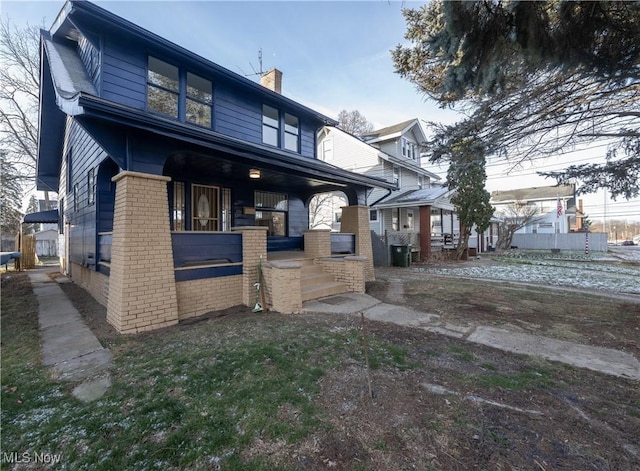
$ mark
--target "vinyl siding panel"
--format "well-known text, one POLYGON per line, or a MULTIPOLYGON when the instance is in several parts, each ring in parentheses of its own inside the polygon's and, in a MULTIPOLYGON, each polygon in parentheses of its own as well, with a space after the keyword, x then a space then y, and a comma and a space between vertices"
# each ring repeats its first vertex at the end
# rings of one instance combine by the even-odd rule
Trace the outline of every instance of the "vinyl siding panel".
POLYGON ((377 168, 379 165, 378 150, 358 141, 352 137, 336 131, 330 131, 328 136, 324 136, 322 140, 318 142, 318 155, 321 155, 322 143, 325 139, 333 139, 333 158, 326 161, 341 168, 363 174, 374 176, 378 175, 380 170, 377 168))
POLYGON ((146 54, 141 50, 133 50, 125 43, 119 41, 112 36, 105 36, 104 47, 102 58, 102 92, 104 98, 138 109, 144 110, 146 105, 146 54))
MULTIPOLYGON (((75 120, 68 118, 66 127, 64 148, 65 156, 70 149, 71 155, 71 191, 66 194, 65 203, 65 213, 69 228, 70 252, 68 256, 70 262, 93 268, 95 262, 97 238, 96 223, 96 202, 88 204, 88 173, 91 168, 97 169, 99 163, 107 157, 105 152, 75 120), (73 190, 76 184, 79 191, 75 195, 73 190)), ((64 172, 66 175, 66 165, 64 165, 64 172)))
POLYGON ((312 158, 316 158, 316 132, 315 128, 311 126, 305 121, 301 121, 301 155, 307 157, 312 158))
POLYGON ((262 102, 256 97, 252 98, 243 94, 240 90, 218 83, 214 83, 214 114, 215 130, 226 135, 253 143, 262 144, 262 102))

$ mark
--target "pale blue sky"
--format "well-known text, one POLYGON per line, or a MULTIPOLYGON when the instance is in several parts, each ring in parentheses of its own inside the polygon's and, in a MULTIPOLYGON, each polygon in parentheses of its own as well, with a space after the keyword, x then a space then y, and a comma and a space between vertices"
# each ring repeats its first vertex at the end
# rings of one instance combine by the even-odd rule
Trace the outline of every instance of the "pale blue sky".
MULTIPOLYGON (((220 1, 94 1, 98 5, 175 43, 242 75, 252 74, 259 69, 258 50, 262 47, 264 71, 276 67, 283 71, 283 94, 335 119, 340 109, 358 110, 379 128, 414 118, 430 121, 455 122, 456 114, 449 110, 443 110, 417 93, 414 86, 394 73, 390 52, 397 44, 403 43, 406 24, 402 14, 402 8, 418 8, 423 2, 403 2, 382 0, 345 2, 307 1, 224 2, 220 1)), ((43 20, 48 29, 62 7, 63 1, 1 1, 1 13, 17 24, 41 24, 43 20)), ((525 187, 554 185, 554 181, 535 176, 535 169, 527 168, 504 176, 505 166, 491 165, 488 169, 487 189, 491 191, 525 187)), ((552 170, 561 168, 561 162, 596 162, 606 149, 598 148, 589 152, 569 155, 536 163, 536 169, 552 170)), ((640 218, 640 200, 611 202, 607 199, 608 219, 613 215, 640 218)), ((587 212, 600 220, 604 211, 605 193, 584 196, 587 212)), ((443 176, 446 168, 429 168, 443 176)))
MULTIPOLYGON (((454 120, 455 113, 443 111, 417 94, 414 86, 394 73, 390 50, 404 40, 405 22, 401 12, 403 7, 419 7, 421 3, 380 1, 361 2, 297 2, 147 1, 94 1, 98 5, 231 70, 242 75, 251 74, 259 69, 258 50, 262 47, 264 71, 275 67, 283 71, 283 94, 335 118, 341 109, 358 109, 378 128, 416 117, 428 120, 454 120)), ((48 28, 51 24, 64 2, 2 1, 2 12, 17 23, 29 22, 39 24, 43 17, 48 28)))

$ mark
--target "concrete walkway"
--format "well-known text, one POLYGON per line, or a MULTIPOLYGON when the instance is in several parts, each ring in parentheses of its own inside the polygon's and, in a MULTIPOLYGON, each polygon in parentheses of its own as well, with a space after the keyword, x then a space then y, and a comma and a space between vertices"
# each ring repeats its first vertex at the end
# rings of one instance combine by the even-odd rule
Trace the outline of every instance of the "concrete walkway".
POLYGON ((48 277, 51 267, 29 271, 28 275, 39 303, 39 322, 42 344, 42 352, 43 364, 52 368, 54 375, 57 379, 76 382, 82 381, 73 391, 73 395, 83 401, 88 402, 101 397, 110 385, 109 369, 112 357, 110 351, 102 346, 57 283, 70 281, 66 278, 58 278, 57 282, 48 277))
MULTIPOLYGON (((420 312, 398 305, 386 304, 368 295, 347 293, 304 303, 303 311, 310 312, 352 314, 363 312, 368 319, 417 328, 514 353, 532 355, 615 376, 640 380, 640 361, 628 353, 606 348, 591 346, 485 326, 461 326, 443 322, 438 315, 420 312)), ((43 354, 43 363, 53 369, 55 376, 61 380, 82 381, 73 391, 74 396, 86 402, 100 398, 110 385, 111 354, 100 343, 59 286, 59 282, 70 282, 65 278, 59 278, 57 283, 48 276, 49 268, 29 271, 29 276, 39 303, 39 317, 43 354)), ((402 301, 402 289, 398 285, 395 299, 402 301)))
POLYGON ((439 315, 425 313, 401 306, 384 303, 368 295, 347 293, 304 303, 303 310, 309 312, 353 314, 362 312, 368 319, 417 328, 514 353, 539 356, 552 361, 557 361, 607 374, 631 379, 640 380, 640 361, 630 354, 612 349, 586 345, 539 336, 515 332, 488 326, 461 326, 442 322, 439 315))

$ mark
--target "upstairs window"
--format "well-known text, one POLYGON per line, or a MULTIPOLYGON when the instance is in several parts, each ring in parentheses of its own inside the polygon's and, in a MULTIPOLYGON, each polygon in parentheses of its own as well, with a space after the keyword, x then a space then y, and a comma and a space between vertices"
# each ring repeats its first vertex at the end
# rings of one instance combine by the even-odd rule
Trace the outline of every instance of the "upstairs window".
POLYGON ((417 155, 416 148, 416 144, 413 142, 405 138, 402 138, 402 155, 413 160, 415 160, 417 155))
POLYGON ((148 60, 147 95, 147 105, 149 110, 161 113, 178 119, 179 85, 179 71, 177 67, 150 56, 148 60))
POLYGON ((263 105, 262 136, 263 143, 277 147, 279 144, 279 135, 280 131, 279 122, 279 114, 278 110, 267 105, 263 105))
POLYGON ((285 112, 285 128, 284 126, 285 133, 284 148, 295 152, 299 152, 299 122, 298 118, 285 112))
POLYGON ((393 183, 397 185, 398 186, 400 186, 400 168, 396 166, 394 166, 393 169, 393 183))
POLYGON ((211 127, 212 105, 212 82, 192 73, 187 72, 186 121, 192 123, 209 128, 211 127))
POLYGON ((424 185, 424 177, 422 176, 418 176, 418 187, 419 189, 423 189, 424 185))
POLYGON ((298 153, 300 152, 300 125, 299 118, 288 113, 282 113, 276 108, 266 105, 262 105, 262 142, 269 145, 298 153))

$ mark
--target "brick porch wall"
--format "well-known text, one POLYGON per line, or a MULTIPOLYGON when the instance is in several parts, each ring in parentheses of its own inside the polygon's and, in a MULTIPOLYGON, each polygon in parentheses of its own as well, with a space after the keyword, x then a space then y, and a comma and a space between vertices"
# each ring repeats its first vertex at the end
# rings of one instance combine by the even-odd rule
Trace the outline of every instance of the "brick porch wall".
POLYGON ((173 258, 167 202, 167 183, 170 179, 164 176, 125 171, 111 179, 116 183, 116 189, 109 293, 107 307, 107 321, 121 333, 133 333, 175 325, 178 321, 178 308, 173 263, 173 258))
POLYGON ((208 312, 226 309, 234 306, 243 305, 242 291, 243 281, 242 275, 237 275, 189 281, 176 282, 176 286, 178 309, 178 315, 180 320, 199 316, 208 312))
POLYGON ((345 284, 350 292, 365 293, 365 270, 368 261, 366 257, 354 256, 348 256, 343 258, 330 258, 320 259, 316 262, 324 271, 333 275, 336 280, 345 284))
MULTIPOLYGON (((275 261, 266 264, 263 271, 264 276, 266 300, 270 309, 285 314, 293 314, 301 312, 302 308, 301 264, 297 262, 275 261)), ((255 290, 254 292, 254 302, 255 300, 255 290)))
POLYGON ((371 236, 369 221, 369 206, 346 206, 342 208, 341 232, 352 233, 356 235, 356 251, 355 255, 366 258, 365 265, 365 281, 375 281, 373 261, 373 256, 371 236))
POLYGON ((330 230, 326 229, 317 229, 313 230, 304 231, 304 248, 305 256, 314 259, 321 257, 327 257, 331 255, 331 241, 330 230))
POLYGON ((262 255, 262 263, 266 263, 267 259, 267 228, 258 226, 244 226, 240 227, 232 228, 232 231, 242 233, 243 268, 242 295, 242 304, 253 307, 255 304, 255 295, 256 291, 254 285, 258 280, 258 266, 260 262, 260 258, 262 255))
POLYGON ((109 285, 109 277, 103 274, 76 264, 71 263, 71 267, 72 281, 85 289, 103 306, 107 306, 109 285))

